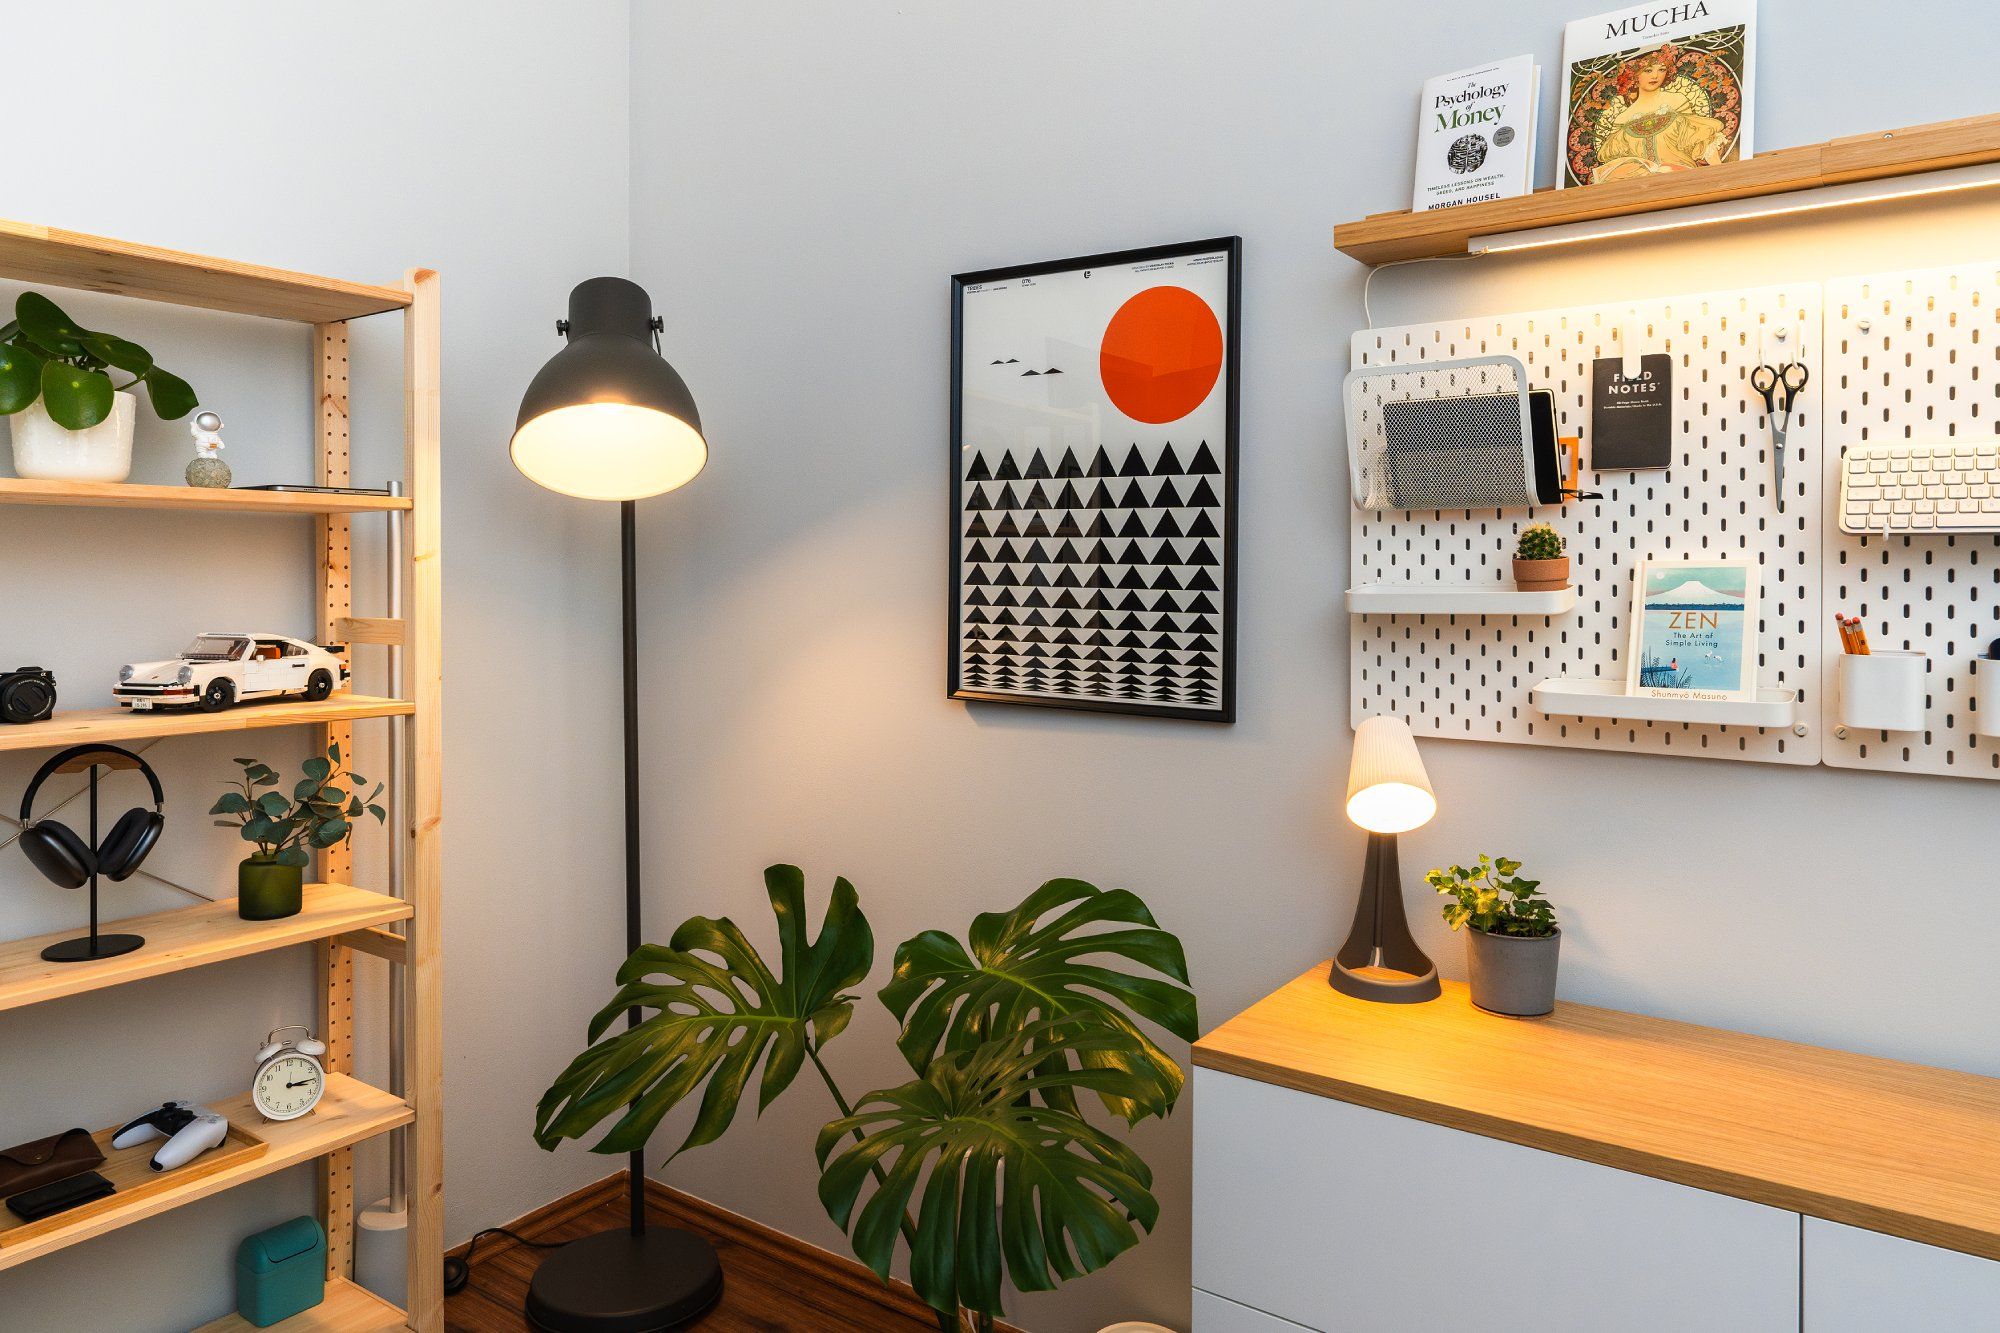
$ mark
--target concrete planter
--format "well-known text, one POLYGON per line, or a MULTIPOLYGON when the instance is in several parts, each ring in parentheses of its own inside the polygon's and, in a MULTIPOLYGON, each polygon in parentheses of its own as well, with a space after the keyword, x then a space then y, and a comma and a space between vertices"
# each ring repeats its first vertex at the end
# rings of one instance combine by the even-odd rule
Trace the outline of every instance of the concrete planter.
POLYGON ((1468 970, 1471 998, 1476 1007, 1498 1014, 1520 1017, 1542 1016, 1552 1012, 1555 1002, 1560 930, 1546 937, 1532 938, 1498 935, 1467 928, 1468 970))

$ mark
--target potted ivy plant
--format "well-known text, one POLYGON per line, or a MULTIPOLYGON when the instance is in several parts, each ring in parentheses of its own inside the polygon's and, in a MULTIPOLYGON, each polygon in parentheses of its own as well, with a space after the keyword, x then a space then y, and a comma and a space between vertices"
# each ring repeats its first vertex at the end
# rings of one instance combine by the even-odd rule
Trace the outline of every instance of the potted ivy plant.
POLYGON ((1571 561, 1566 552, 1566 540, 1549 523, 1534 523, 1520 530, 1512 563, 1514 582, 1521 591, 1559 591, 1571 585, 1571 561))
POLYGON ((1190 1041, 1199 1030, 1182 947, 1134 894, 1069 879, 1050 880, 1009 911, 975 916, 965 940, 927 930, 896 948, 892 977, 876 994, 902 1028, 896 1044, 913 1078, 851 1099, 838 1085, 822 1051, 847 1028, 875 946, 852 884, 837 879, 816 940, 809 940, 803 871, 783 864, 764 872, 781 946, 774 967, 731 920, 691 917, 662 945, 641 946, 618 971, 619 988, 589 1025, 589 1046, 560 1075, 537 1106, 535 1138, 545 1150, 613 1121, 591 1151, 616 1155, 641 1150, 663 1118, 685 1100, 700 1105, 677 1154, 722 1138, 755 1076, 760 1113, 811 1063, 837 1113, 817 1134, 818 1198, 862 1261, 886 1283, 899 1245, 909 1249, 911 1282, 944 1333, 989 1333, 1001 1313, 1002 1271, 1019 1290, 1045 1290, 1109 1263, 1154 1228, 1160 1211, 1147 1164, 1093 1113, 1129 1124, 1171 1112, 1186 1081, 1182 1068, 1141 1026, 1143 1022, 1190 1041), (643 1018, 628 1030, 620 1022, 635 1007, 643 1018))
POLYGON ((323 755, 307 759, 289 798, 275 789, 281 782, 276 771, 257 760, 237 758, 242 776, 211 808, 217 827, 239 827, 242 840, 255 844, 256 850, 239 864, 239 917, 249 920, 270 920, 296 915, 302 908, 303 873, 313 851, 337 847, 351 838, 355 823, 367 814, 382 822, 387 812, 376 800, 385 788, 378 783, 366 799, 357 794, 368 780, 343 769, 340 748, 336 743, 323 755))
POLYGON ((0 415, 10 416, 15 470, 22 478, 118 482, 129 476, 136 415, 135 385, 144 384, 156 413, 164 420, 179 419, 198 405, 190 385, 156 365, 150 351, 127 339, 84 328, 47 297, 29 290, 18 297, 13 320, 0 327, 0 415), (114 371, 131 377, 123 384, 113 384, 114 371))
POLYGON ((1519 878, 1520 861, 1480 854, 1476 866, 1430 870, 1425 881, 1448 900, 1443 906, 1444 919, 1451 929, 1467 928, 1469 985, 1473 1004, 1490 1012, 1519 1017, 1548 1015, 1554 1008, 1560 935, 1551 903, 1539 893, 1539 881, 1519 878))

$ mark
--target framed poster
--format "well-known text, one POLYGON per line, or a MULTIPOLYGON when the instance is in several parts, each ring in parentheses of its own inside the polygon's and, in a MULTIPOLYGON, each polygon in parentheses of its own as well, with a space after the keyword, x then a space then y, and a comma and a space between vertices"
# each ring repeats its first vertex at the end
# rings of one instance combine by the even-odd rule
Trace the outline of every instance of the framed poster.
POLYGON ((1758 659, 1758 567, 1751 560, 1717 558, 1696 560, 1642 560, 1636 571, 1627 686, 1630 694, 1717 700, 1754 700, 1758 659))
POLYGON ((1235 581, 1241 239, 1232 237, 957 275, 952 280, 951 470, 948 694, 958 699, 1222 722, 1234 721, 1235 581))

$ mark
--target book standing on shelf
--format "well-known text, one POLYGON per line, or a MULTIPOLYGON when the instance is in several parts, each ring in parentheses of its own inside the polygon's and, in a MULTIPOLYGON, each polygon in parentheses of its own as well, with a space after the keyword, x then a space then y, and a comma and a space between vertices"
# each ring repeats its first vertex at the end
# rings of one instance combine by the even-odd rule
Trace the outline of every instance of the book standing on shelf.
POLYGON ((1420 212, 1525 195, 1532 189, 1539 71, 1531 56, 1519 56, 1430 79, 1423 88, 1419 120, 1412 211, 1420 212))
POLYGON ((1568 23, 1564 39, 1565 94, 1558 186, 1565 187, 1629 180, 1717 165, 1751 156, 1756 0, 1684 0, 1680 3, 1640 5, 1568 23))
POLYGON ((1628 694, 1649 696, 1748 701, 1756 698, 1758 571, 1755 561, 1714 558, 1699 560, 1647 560, 1640 562, 1635 578, 1635 603, 1628 657, 1628 694))

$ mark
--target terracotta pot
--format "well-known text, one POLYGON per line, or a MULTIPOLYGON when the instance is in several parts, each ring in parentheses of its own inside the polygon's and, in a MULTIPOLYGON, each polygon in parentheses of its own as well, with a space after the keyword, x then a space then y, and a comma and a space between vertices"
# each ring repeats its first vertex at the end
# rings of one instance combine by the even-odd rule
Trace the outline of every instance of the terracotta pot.
POLYGON ((1571 560, 1567 555, 1552 559, 1531 560, 1515 557, 1512 562, 1515 585, 1522 591, 1558 591, 1569 587, 1571 583, 1571 560))

